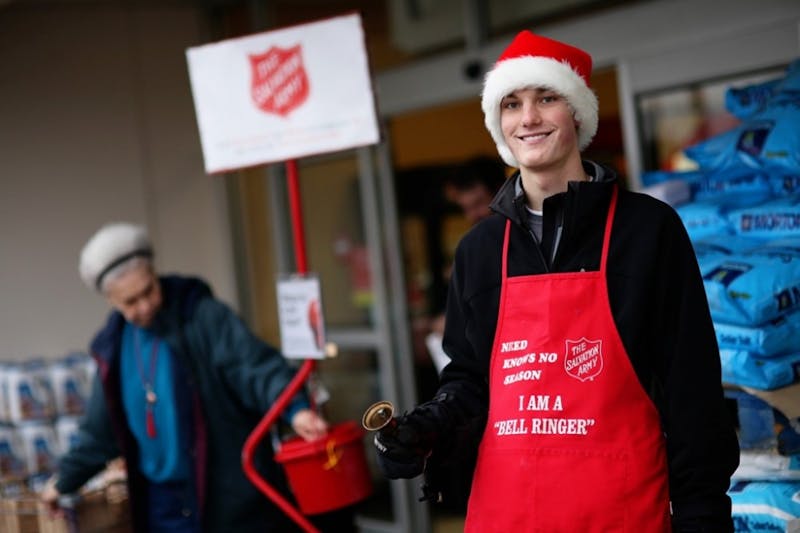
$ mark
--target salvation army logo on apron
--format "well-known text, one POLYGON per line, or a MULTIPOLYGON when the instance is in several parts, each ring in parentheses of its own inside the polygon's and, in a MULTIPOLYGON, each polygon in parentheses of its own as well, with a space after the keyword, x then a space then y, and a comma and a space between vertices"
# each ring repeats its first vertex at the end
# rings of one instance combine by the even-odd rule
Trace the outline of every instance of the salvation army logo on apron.
POLYGON ((263 54, 249 55, 252 75, 251 90, 251 97, 255 105, 264 112, 274 113, 284 117, 304 103, 307 99, 309 92, 309 82, 303 63, 300 44, 293 47, 286 49, 272 47, 263 54))
POLYGON ((566 340, 564 363, 564 368, 568 375, 582 382, 593 379, 600 374, 603 368, 602 340, 597 340, 591 341, 583 337, 578 340, 566 340))

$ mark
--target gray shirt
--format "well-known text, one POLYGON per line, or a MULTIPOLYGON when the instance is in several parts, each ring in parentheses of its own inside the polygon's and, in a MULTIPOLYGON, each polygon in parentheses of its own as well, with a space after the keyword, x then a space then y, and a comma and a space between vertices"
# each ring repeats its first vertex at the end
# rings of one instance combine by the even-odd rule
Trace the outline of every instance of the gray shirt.
MULTIPOLYGON (((535 237, 539 245, 541 245, 543 228, 543 211, 535 211, 526 205, 527 219, 527 223, 529 228, 535 237)), ((563 222, 562 217, 557 217, 557 224, 551 256, 548 260, 552 263, 559 245, 563 226, 563 222)), ((601 166, 591 161, 588 161, 592 167, 594 172, 589 172, 589 181, 602 181, 604 177, 604 171, 601 166)), ((521 174, 517 179, 515 186, 515 194, 517 196, 523 192, 521 174)))

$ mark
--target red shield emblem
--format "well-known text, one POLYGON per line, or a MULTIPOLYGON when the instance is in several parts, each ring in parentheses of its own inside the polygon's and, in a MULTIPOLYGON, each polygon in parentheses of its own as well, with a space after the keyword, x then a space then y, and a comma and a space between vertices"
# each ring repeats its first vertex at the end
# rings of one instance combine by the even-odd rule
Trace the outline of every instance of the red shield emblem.
POLYGON ((570 340, 566 340, 566 353, 564 359, 564 367, 568 375, 583 382, 594 379, 602 371, 603 365, 602 344, 602 340, 590 341, 585 338, 576 341, 570 340))
POLYGON ((249 55, 252 73, 251 96, 254 103, 259 109, 269 113, 274 113, 284 117, 304 103, 309 95, 309 87, 308 78, 303 64, 300 44, 286 50, 274 46, 262 55, 249 55))

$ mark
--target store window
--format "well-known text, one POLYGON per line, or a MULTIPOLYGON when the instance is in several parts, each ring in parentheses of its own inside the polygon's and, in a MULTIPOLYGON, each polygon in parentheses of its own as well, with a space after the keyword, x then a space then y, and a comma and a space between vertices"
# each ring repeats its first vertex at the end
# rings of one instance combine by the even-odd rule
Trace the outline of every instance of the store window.
POLYGON ((729 112, 725 104, 726 93, 729 88, 759 84, 785 76, 785 68, 781 67, 719 79, 705 81, 686 86, 666 89, 637 96, 637 106, 641 137, 644 170, 682 171, 696 169, 696 164, 685 157, 683 150, 689 146, 732 129, 740 124, 739 119, 729 112))

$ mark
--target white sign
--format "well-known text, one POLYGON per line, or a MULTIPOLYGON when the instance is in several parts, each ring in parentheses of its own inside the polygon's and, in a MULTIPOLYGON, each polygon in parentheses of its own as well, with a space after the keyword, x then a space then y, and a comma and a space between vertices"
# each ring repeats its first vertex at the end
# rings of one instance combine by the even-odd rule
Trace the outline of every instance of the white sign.
POLYGON ((206 171, 212 173, 373 144, 379 142, 379 132, 360 15, 351 14, 321 21, 190 48, 186 52, 206 171))
POLYGON ((281 349, 285 357, 299 359, 321 359, 325 357, 325 338, 324 321, 321 304, 319 279, 312 275, 302 276, 285 276, 278 280, 277 289, 279 324, 281 343, 281 349))

